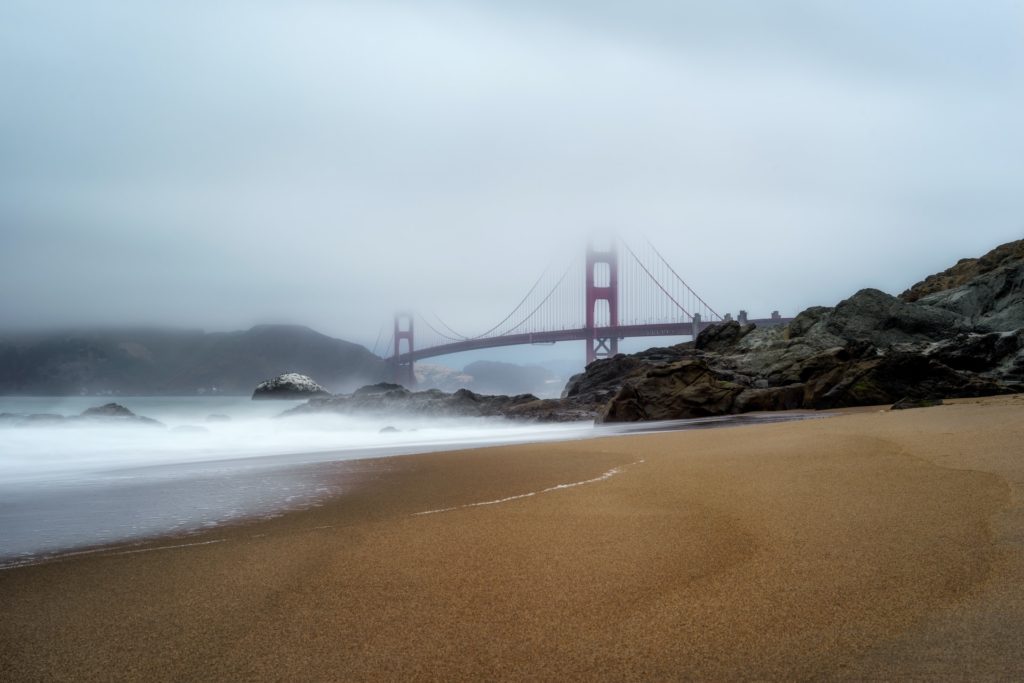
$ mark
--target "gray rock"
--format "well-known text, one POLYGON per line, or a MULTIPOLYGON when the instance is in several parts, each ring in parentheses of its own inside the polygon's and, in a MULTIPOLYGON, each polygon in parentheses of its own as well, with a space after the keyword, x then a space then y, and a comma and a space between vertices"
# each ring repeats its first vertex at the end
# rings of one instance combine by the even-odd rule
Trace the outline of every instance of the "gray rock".
POLYGON ((481 395, 465 389, 449 394, 436 389, 414 392, 397 385, 379 384, 361 388, 350 395, 341 395, 328 398, 315 398, 284 413, 290 415, 330 412, 344 414, 400 414, 441 417, 460 417, 464 416, 483 417, 504 416, 514 406, 537 401, 537 397, 529 394, 513 396, 493 396, 481 395))
POLYGON ((72 420, 101 421, 111 423, 125 423, 163 427, 165 425, 154 419, 137 415, 127 408, 117 403, 109 403, 100 406, 96 406, 85 410, 76 418, 67 418, 72 420))
POLYGON ((81 417, 135 417, 135 415, 131 410, 117 403, 109 403, 102 405, 89 408, 81 413, 81 417))
POLYGON ((308 398, 322 396, 330 396, 329 392, 323 387, 307 376, 297 373, 287 373, 260 383, 256 388, 252 396, 253 400, 270 399, 286 399, 308 398))

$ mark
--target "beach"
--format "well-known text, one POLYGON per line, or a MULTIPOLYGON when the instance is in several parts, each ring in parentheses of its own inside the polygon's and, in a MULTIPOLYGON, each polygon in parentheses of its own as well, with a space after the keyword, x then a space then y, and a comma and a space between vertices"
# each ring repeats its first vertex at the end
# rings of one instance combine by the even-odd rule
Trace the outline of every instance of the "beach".
POLYGON ((1024 620, 1024 396, 956 400, 939 407, 912 410, 856 409, 821 420, 508 446, 320 465, 322 478, 345 480, 344 493, 310 509, 181 536, 106 548, 0 572, 0 670, 5 680, 183 680, 776 679, 1004 680, 1024 677, 1020 648, 1024 620))

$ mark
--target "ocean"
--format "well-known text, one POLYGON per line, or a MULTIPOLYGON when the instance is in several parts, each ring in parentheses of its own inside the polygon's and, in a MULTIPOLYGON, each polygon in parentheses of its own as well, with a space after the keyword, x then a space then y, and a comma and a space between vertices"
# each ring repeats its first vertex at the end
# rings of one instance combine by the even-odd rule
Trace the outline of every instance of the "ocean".
POLYGON ((360 417, 326 414, 280 417, 298 401, 254 401, 246 397, 0 397, 0 413, 77 415, 87 408, 114 401, 143 416, 158 420, 162 426, 101 421, 41 422, 23 426, 0 426, 0 566, 29 562, 58 553, 104 544, 128 542, 165 534, 182 534, 253 516, 264 516, 311 505, 340 491, 330 488, 306 465, 481 446, 581 438, 595 433, 592 423, 528 424, 486 418, 360 417))

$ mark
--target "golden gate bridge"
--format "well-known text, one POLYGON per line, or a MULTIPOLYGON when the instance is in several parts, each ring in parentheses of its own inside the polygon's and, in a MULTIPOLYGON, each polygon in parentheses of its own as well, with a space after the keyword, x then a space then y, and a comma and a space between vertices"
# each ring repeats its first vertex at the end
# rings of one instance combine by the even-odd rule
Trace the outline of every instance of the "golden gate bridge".
MULTIPOLYGON (((392 335, 381 348, 382 333, 373 352, 380 356, 389 351, 396 382, 410 386, 415 383, 414 363, 419 360, 473 350, 531 344, 545 344, 578 340, 586 341, 586 363, 618 354, 618 341, 628 338, 658 336, 695 336, 707 325, 731 319, 730 315, 722 316, 693 290, 650 242, 635 250, 623 240, 615 239, 604 249, 588 245, 583 258, 575 259, 562 269, 549 268, 538 278, 519 302, 502 320, 485 331, 472 335, 460 334, 435 314, 428 317, 418 313, 404 312, 395 315, 392 335)), ((789 321, 776 311, 767 319, 748 319, 746 312, 740 311, 740 323, 752 322, 762 326, 783 324, 789 321)))

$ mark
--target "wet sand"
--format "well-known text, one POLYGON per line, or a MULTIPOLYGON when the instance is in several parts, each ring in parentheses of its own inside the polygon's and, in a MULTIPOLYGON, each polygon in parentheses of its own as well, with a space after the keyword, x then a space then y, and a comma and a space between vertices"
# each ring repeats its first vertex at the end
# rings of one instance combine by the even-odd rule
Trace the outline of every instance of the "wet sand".
MULTIPOLYGON (((862 410, 834 419, 464 451, 363 461, 359 487, 314 509, 183 538, 167 538, 0 572, 0 667, 4 680, 147 680, 614 679, 1021 679, 1024 597, 1024 396, 897 412, 862 410)), ((343 466, 322 476, 347 477, 343 466)))

